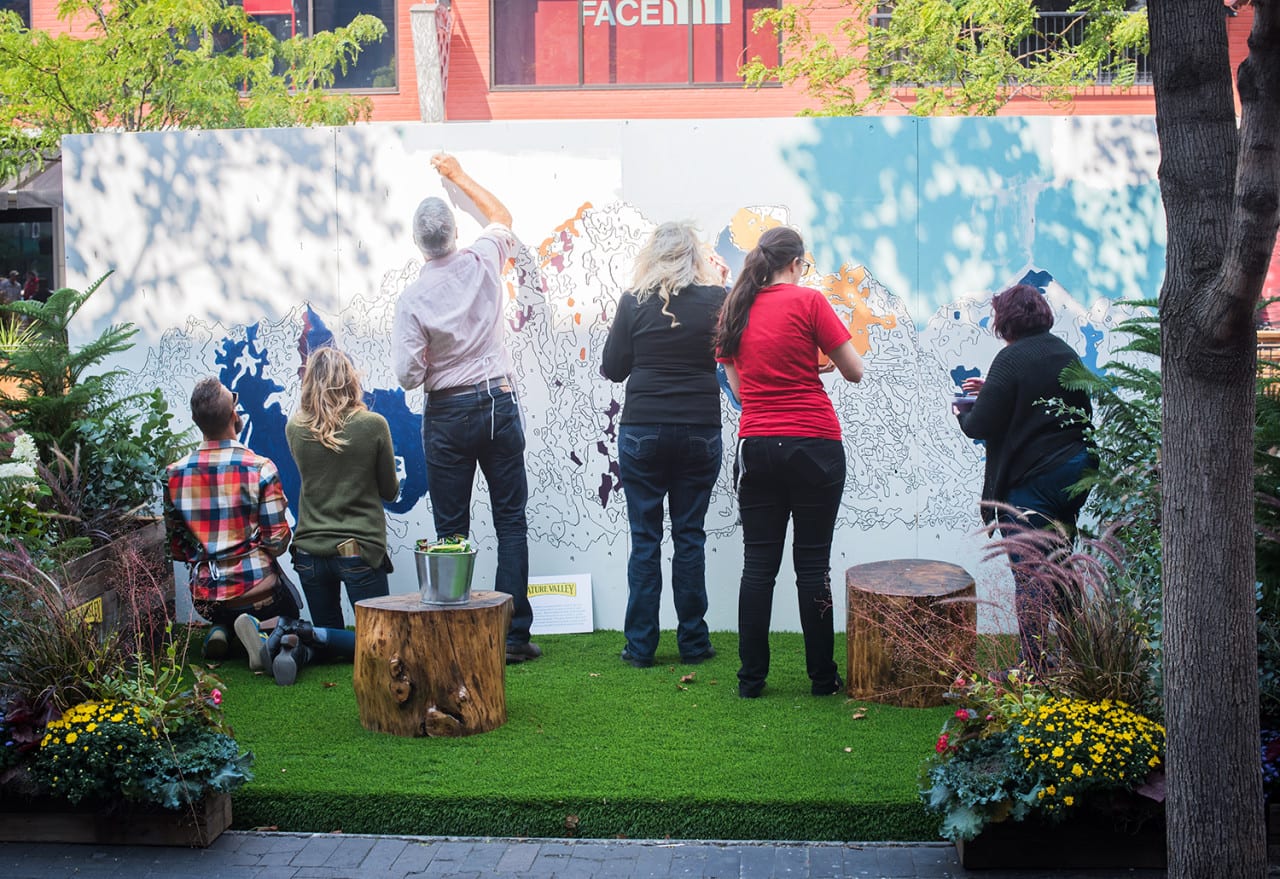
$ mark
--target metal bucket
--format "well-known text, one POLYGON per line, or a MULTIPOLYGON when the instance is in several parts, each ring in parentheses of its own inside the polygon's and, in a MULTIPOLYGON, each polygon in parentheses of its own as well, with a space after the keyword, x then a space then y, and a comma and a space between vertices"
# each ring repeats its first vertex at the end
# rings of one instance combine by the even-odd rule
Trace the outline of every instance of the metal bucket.
POLYGON ((467 552, 427 552, 415 550, 415 561, 422 603, 437 605, 465 604, 470 598, 470 594, 476 553, 474 549, 467 552))

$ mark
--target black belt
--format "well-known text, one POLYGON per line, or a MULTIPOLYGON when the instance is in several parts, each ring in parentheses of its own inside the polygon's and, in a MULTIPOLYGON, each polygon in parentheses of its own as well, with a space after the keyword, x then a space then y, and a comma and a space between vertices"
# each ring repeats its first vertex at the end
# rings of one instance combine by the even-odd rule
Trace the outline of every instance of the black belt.
POLYGON ((458 386, 428 391, 428 398, 441 399, 468 393, 484 394, 494 391, 505 393, 511 392, 511 388, 506 377, 498 377, 472 385, 458 386))

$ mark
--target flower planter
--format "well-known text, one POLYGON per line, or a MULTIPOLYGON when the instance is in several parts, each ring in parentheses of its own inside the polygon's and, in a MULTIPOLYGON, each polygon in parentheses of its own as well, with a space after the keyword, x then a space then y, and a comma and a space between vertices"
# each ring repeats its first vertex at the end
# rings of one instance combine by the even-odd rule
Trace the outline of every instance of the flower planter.
POLYGON ((56 842, 76 844, 112 844, 207 847, 232 823, 231 795, 222 793, 209 796, 191 808, 175 811, 138 805, 129 805, 111 809, 79 807, 49 803, 0 802, 0 842, 56 842))
POLYGON ((975 839, 955 843, 961 863, 965 869, 1164 869, 1166 865, 1166 836, 1164 820, 1149 820, 1133 832, 1099 816, 1082 816, 1056 824, 1033 821, 1008 821, 987 825, 975 839))
POLYGON ((104 633, 118 629, 122 617, 129 618, 153 613, 172 619, 175 607, 175 588, 172 566, 166 562, 164 554, 165 530, 163 522, 155 521, 118 538, 114 541, 66 563, 63 569, 64 586, 77 611, 90 621, 101 625, 104 633), (154 592, 131 595, 123 585, 127 580, 120 570, 122 551, 126 544, 163 575, 160 595, 154 592))

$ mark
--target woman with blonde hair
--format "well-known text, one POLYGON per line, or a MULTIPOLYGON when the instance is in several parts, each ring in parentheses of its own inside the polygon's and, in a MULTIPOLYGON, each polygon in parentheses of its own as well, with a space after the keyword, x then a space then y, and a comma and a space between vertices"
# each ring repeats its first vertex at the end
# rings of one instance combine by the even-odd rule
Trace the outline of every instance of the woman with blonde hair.
POLYGON ((391 568, 386 549, 386 524, 383 503, 397 498, 399 486, 389 426, 383 417, 366 409, 358 373, 345 353, 327 346, 311 353, 305 366, 299 410, 287 421, 286 436, 301 477, 299 513, 293 543, 293 559, 315 626, 342 630, 344 623, 340 600, 340 584, 345 584, 350 603, 389 594, 387 575, 391 568))
POLYGON ((659 639, 659 608, 662 589, 661 552, 665 498, 670 514, 673 547, 672 590, 678 622, 676 637, 681 662, 698 663, 714 656, 706 624, 705 545, 704 521, 722 458, 720 393, 711 343, 725 294, 723 263, 716 265, 691 224, 671 222, 660 224, 636 257, 633 289, 622 296, 603 353, 602 373, 613 382, 627 381, 618 437, 618 457, 631 534, 623 661, 637 668, 653 666, 659 639))

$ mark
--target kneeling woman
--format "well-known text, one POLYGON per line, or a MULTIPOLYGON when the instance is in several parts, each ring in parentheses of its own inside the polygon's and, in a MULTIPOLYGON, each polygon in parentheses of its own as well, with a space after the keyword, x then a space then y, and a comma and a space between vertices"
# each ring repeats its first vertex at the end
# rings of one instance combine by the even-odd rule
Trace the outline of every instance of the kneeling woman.
MULTIPOLYGON (((386 550, 386 526, 383 502, 396 499, 399 487, 390 432, 386 419, 366 408, 358 375, 347 355, 334 348, 322 348, 309 355, 303 379, 299 411, 290 418, 285 433, 301 477, 299 516, 293 544, 294 563, 315 627, 345 632, 340 589, 344 583, 350 602, 388 595, 389 559, 386 550)), ((347 653, 345 638, 343 645, 328 644, 331 653, 347 653)), ((350 634, 350 652, 354 653, 354 636, 350 634)))

